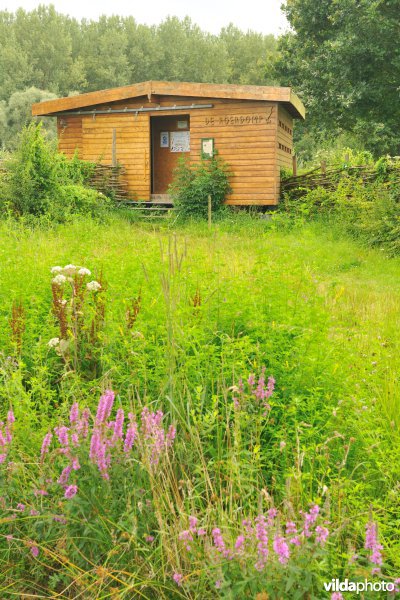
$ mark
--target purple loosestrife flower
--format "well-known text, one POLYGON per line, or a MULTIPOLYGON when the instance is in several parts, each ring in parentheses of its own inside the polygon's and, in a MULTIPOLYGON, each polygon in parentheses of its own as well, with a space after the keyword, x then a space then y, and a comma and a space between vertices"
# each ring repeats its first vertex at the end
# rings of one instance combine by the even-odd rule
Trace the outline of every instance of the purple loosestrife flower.
POLYGON ((168 448, 169 447, 171 447, 173 443, 176 436, 176 429, 172 424, 169 428, 166 438, 168 448))
POLYGON ((70 421, 71 425, 75 424, 78 421, 79 417, 79 407, 78 403, 74 402, 72 406, 70 412, 70 421))
POLYGON ((0 430, 0 447, 3 447, 7 445, 7 442, 5 438, 1 429, 0 430))
POLYGON ((199 528, 197 531, 197 536, 200 537, 205 536, 207 533, 206 529, 202 528, 199 528))
POLYGON ((288 562, 290 555, 289 547, 283 537, 277 535, 274 539, 273 544, 273 548, 278 557, 279 562, 284 565, 288 562))
POLYGON ((121 408, 117 410, 117 412, 114 427, 113 440, 114 444, 117 440, 122 439, 123 435, 124 413, 123 409, 121 408))
POLYGON ((39 554, 39 548, 37 546, 33 545, 32 547, 31 545, 30 551, 33 557, 37 558, 39 554))
POLYGON ((103 478, 108 480, 109 478, 108 470, 111 461, 111 457, 107 451, 108 449, 107 442, 105 441, 100 443, 97 455, 97 465, 100 471, 103 478))
POLYGON ((263 570, 266 564, 268 556, 268 543, 267 524, 266 519, 264 515, 260 515, 255 519, 256 525, 256 538, 258 541, 257 549, 258 551, 258 560, 255 566, 256 569, 260 571, 263 570))
POLYGON ((260 401, 264 399, 265 389, 264 391, 265 381, 265 367, 263 367, 260 375, 255 393, 256 398, 260 401))
POLYGON ((189 528, 192 532, 196 531, 198 521, 197 517, 193 516, 189 516, 189 528))
POLYGON ((98 407, 96 418, 96 423, 99 425, 105 422, 110 416, 114 401, 115 397, 114 392, 110 390, 106 390, 106 391, 101 397, 99 402, 98 407))
POLYGON ((297 533, 297 529, 295 523, 291 521, 288 521, 286 524, 286 534, 288 535, 292 535, 297 533))
POLYGON ((331 600, 344 600, 344 599, 343 595, 339 592, 334 592, 331 596, 331 600))
MULTIPOLYGON (((193 541, 193 535, 192 531, 188 530, 185 530, 179 533, 178 539, 185 542, 191 542, 193 541)), ((185 549, 189 551, 191 550, 191 546, 187 543, 185 547, 187 548, 185 549)))
POLYGON ((64 516, 65 515, 57 515, 53 517, 53 519, 54 521, 59 522, 62 524, 66 524, 67 522, 67 521, 64 516))
POLYGON ((78 488, 76 485, 71 485, 67 487, 65 491, 64 496, 66 499, 70 499, 74 497, 77 494, 78 488))
POLYGON ((76 429, 78 433, 81 437, 85 439, 88 435, 89 431, 89 426, 90 410, 86 407, 82 412, 81 418, 77 424, 76 429))
POLYGON ((18 508, 16 509, 22 512, 25 510, 25 505, 21 503, 18 503, 16 508, 18 508))
POLYGON ((66 426, 62 426, 60 427, 56 427, 54 430, 56 434, 61 445, 67 447, 69 446, 69 439, 68 434, 69 430, 66 426))
POLYGON ((370 562, 377 565, 381 566, 383 562, 381 551, 384 547, 379 543, 378 539, 377 524, 371 520, 366 526, 365 549, 371 550, 371 554, 369 558, 370 562))
POLYGON ((175 583, 179 586, 183 585, 182 584, 183 575, 179 573, 174 573, 173 575, 173 579, 175 583))
POLYGON ((7 444, 11 444, 12 440, 12 434, 10 426, 7 424, 5 427, 5 436, 6 442, 7 444))
POLYGON ((268 519, 268 526, 270 527, 274 525, 274 521, 276 517, 278 514, 278 512, 276 508, 272 508, 267 511, 268 519))
POLYGON ((130 422, 126 432, 123 451, 126 453, 131 450, 136 439, 138 434, 138 428, 137 424, 135 420, 135 416, 131 413, 129 413, 128 416, 130 422))
POLYGON ((329 535, 329 531, 326 527, 322 526, 317 526, 315 530, 316 534, 316 542, 322 546, 324 545, 329 535))
POLYGON ((254 374, 251 374, 248 378, 247 382, 250 387, 253 388, 255 384, 255 378, 254 374))
POLYGON ((44 436, 41 448, 41 461, 45 460, 44 459, 45 454, 48 452, 53 436, 51 432, 49 432, 44 436))
POLYGON ((31 509, 30 511, 30 515, 33 516, 37 516, 41 513, 35 509, 31 509))
POLYGON ((291 544, 292 544, 299 547, 301 545, 301 541, 299 536, 296 535, 296 536, 292 538, 289 540, 291 544))
POLYGON ((14 414, 12 410, 9 410, 7 416, 7 422, 10 426, 15 422, 15 418, 14 414))
POLYGON ((63 470, 58 480, 58 483, 63 486, 65 486, 67 483, 72 470, 72 465, 67 465, 63 470))
POLYGON ((236 540, 235 545, 235 550, 238 552, 240 552, 243 548, 245 541, 245 536, 243 535, 239 535, 236 540))
POLYGON ((72 445, 76 447, 79 446, 79 438, 78 433, 74 432, 71 435, 71 441, 72 445))
POLYGON ((245 529, 245 533, 246 533, 245 537, 249 539, 255 534, 254 530, 253 529, 251 520, 247 519, 242 520, 242 524, 245 529))
POLYGON ((311 524, 312 526, 315 522, 318 516, 319 512, 319 506, 317 505, 313 505, 309 511, 304 514, 304 533, 305 537, 310 537, 312 534, 310 530, 311 524))
POLYGON ((101 441, 101 437, 100 432, 98 429, 94 429, 92 435, 90 445, 89 457, 92 462, 96 462, 97 457, 99 452, 101 441))
POLYGON ((275 387, 275 380, 272 375, 268 379, 267 387, 266 392, 266 396, 264 397, 268 398, 271 397, 274 391, 275 387))
POLYGON ((218 528, 213 528, 212 533, 214 545, 218 551, 219 552, 225 557, 223 558, 227 558, 231 559, 232 557, 231 550, 227 549, 224 541, 222 535, 221 530, 218 528))

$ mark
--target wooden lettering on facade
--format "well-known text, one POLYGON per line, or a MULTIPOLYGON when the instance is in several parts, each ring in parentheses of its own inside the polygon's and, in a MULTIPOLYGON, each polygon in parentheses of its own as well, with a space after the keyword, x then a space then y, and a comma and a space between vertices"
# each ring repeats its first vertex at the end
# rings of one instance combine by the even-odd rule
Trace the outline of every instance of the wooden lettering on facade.
POLYGON ((241 115, 226 115, 218 117, 214 116, 205 117, 205 125, 213 127, 226 126, 262 125, 270 123, 273 110, 271 107, 269 114, 241 115))

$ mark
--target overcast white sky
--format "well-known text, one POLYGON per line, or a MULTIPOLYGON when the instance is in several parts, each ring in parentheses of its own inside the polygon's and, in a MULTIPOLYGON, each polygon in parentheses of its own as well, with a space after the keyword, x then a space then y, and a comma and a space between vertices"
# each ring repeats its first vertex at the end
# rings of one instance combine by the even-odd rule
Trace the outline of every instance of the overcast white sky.
POLYGON ((157 24, 169 15, 181 18, 188 16, 204 30, 216 33, 231 22, 244 31, 250 29, 257 32, 278 34, 286 29, 287 23, 280 9, 282 0, 130 0, 55 0, 51 2, 32 0, 1 0, 0 5, 1 10, 15 11, 20 7, 30 11, 40 4, 53 4, 57 11, 80 19, 85 18, 96 19, 102 14, 128 16, 133 16, 138 23, 157 24))

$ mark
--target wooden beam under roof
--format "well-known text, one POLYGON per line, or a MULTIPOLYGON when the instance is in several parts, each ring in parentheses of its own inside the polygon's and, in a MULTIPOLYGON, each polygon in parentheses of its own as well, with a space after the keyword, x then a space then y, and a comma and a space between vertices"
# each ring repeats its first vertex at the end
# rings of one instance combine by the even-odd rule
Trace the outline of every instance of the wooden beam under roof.
POLYGON ((66 111, 77 110, 84 107, 142 97, 150 98, 154 95, 167 96, 177 96, 199 98, 212 98, 279 102, 284 103, 288 111, 296 118, 305 118, 305 107, 290 87, 236 85, 230 84, 215 84, 180 82, 154 81, 148 81, 131 85, 82 94, 33 104, 32 109, 32 116, 45 116, 66 111))

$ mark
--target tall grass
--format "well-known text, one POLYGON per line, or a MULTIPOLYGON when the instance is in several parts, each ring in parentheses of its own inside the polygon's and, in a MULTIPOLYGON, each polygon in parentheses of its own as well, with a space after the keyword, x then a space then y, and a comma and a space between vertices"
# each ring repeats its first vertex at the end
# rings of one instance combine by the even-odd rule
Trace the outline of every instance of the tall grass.
MULTIPOLYGON (((284 232, 269 222, 238 216, 215 224, 211 233, 201 223, 175 226, 131 223, 115 216, 102 225, 85 218, 49 229, 29 229, 13 222, 0 223, 0 395, 4 415, 10 406, 17 415, 12 458, 18 470, 8 491, 3 520, 14 511, 18 496, 37 486, 42 471, 37 459, 44 434, 67 419, 73 401, 95 410, 99 394, 111 385, 118 394, 119 405, 138 414, 145 404, 153 410, 161 408, 178 429, 174 452, 156 478, 147 479, 142 469, 135 484, 120 473, 110 488, 88 475, 88 483, 70 504, 68 536, 44 525, 43 515, 52 515, 54 500, 43 499, 40 518, 17 515, 21 544, 12 551, 3 537, 0 544, 5 576, 2 593, 26 593, 41 589, 44 598, 62 590, 62 597, 188 597, 238 597, 265 591, 267 584, 250 570, 231 568, 199 551, 190 557, 183 552, 177 533, 186 529, 189 515, 197 515, 208 532, 219 525, 226 540, 238 533, 242 517, 254 517, 277 505, 284 519, 317 503, 332 522, 332 540, 298 572, 297 591, 319 599, 321 576, 346 574, 351 550, 362 547, 364 526, 373 510, 385 548, 385 576, 395 576, 398 557, 396 542, 399 465, 399 261, 364 248, 315 223, 284 232), (59 333, 51 309, 50 267, 72 263, 87 267, 106 281, 106 309, 97 374, 78 368, 68 369, 47 342, 59 333), (234 399, 239 381, 263 368, 277 381, 267 419, 255 413, 251 404, 237 416, 234 399), (14 302, 21 302, 25 312, 21 350, 10 332, 9 320, 14 302), (44 565, 20 550, 36 532, 44 565), (183 574, 183 585, 177 586, 172 573, 183 574), (308 569, 314 577, 306 584, 300 582, 308 569), (140 306, 132 323, 129 316, 140 298, 140 306), (218 576, 223 582, 220 593, 214 586, 218 576), (145 508, 147 499, 153 504, 151 515, 145 508), (154 537, 154 543, 144 542, 145 535, 154 537), (119 493, 122 505, 112 498, 119 493)), ((274 570, 276 580, 286 586, 287 571, 274 570)), ((278 598, 284 588, 274 589, 272 580, 269 593, 278 598)))

